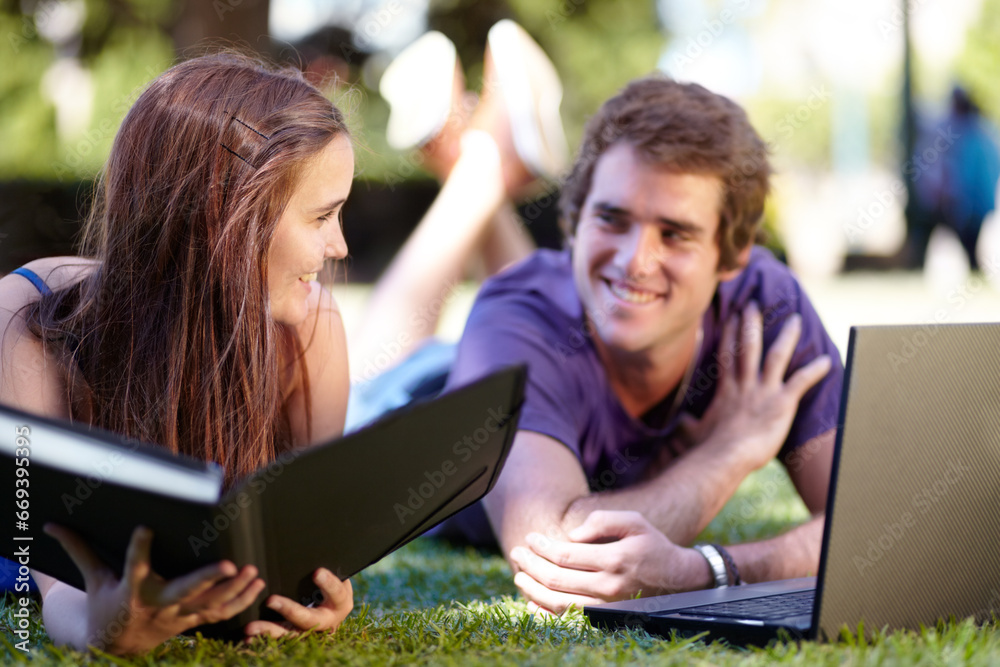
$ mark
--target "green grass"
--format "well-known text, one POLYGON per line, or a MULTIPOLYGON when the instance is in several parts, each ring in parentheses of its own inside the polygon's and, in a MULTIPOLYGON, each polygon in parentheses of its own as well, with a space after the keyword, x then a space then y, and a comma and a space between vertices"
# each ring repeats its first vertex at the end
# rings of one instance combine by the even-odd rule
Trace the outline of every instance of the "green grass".
MULTIPOLYGON (((691 640, 664 640, 639 631, 609 633, 592 628, 578 611, 558 619, 529 617, 501 557, 421 539, 411 544, 354 578, 356 609, 335 636, 310 634, 279 640, 261 640, 249 645, 230 645, 214 640, 178 638, 141 658, 129 661, 65 650, 48 642, 37 609, 32 620, 32 649, 27 655, 12 648, 11 598, 0 611, 4 631, 0 662, 29 661, 33 664, 201 664, 359 664, 388 665, 432 664, 445 665, 491 664, 576 665, 633 664, 680 665, 985 665, 1000 664, 1000 637, 994 624, 979 628, 967 621, 940 625, 920 633, 900 632, 882 635, 871 641, 849 639, 834 643, 775 644, 765 649, 743 649, 691 640)), ((751 477, 706 531, 704 538, 722 542, 768 537, 806 518, 807 513, 780 467, 772 464, 751 477)))

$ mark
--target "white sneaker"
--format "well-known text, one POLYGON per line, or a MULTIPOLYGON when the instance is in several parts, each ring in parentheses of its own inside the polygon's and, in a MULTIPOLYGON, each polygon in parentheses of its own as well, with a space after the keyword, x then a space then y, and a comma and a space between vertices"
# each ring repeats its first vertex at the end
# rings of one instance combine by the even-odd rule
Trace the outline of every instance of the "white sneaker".
POLYGON ((379 83, 379 92, 391 107, 386 134, 389 145, 398 150, 405 150, 422 145, 437 135, 447 122, 453 103, 457 57, 454 44, 440 32, 432 31, 424 34, 401 52, 386 69, 379 83))
POLYGON ((562 95, 562 85, 554 66, 539 45, 515 22, 505 19, 495 24, 488 33, 488 44, 497 76, 498 93, 503 97, 510 121, 514 146, 524 165, 536 175, 554 179, 564 171, 568 163, 568 149, 559 111, 562 95))

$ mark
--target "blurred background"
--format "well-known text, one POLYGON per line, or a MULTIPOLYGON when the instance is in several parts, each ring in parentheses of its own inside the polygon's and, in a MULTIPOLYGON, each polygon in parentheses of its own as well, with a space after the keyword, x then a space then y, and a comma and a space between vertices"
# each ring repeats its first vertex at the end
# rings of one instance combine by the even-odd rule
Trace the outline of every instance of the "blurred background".
MULTIPOLYGON (((384 139, 388 108, 377 92, 379 77, 393 56, 428 29, 439 29, 456 43, 470 87, 479 86, 486 32, 501 17, 517 20, 549 54, 564 82, 562 114, 571 148, 577 145, 586 119, 627 81, 657 69, 683 80, 696 81, 741 103, 770 147, 777 174, 766 214, 767 243, 798 273, 843 354, 851 324, 993 320, 1000 314, 1000 233, 993 209, 1000 166, 996 129, 1000 115, 1000 0, 511 0, 491 2, 453 0, 1 0, 0 11, 0 273, 41 255, 70 254, 96 178, 122 117, 146 83, 178 59, 202 53, 213 45, 236 45, 300 67, 347 112, 357 144, 358 176, 344 216, 350 252, 346 285, 336 286, 348 321, 361 306, 367 290, 431 202, 438 187, 413 156, 393 152, 384 139)), ((539 246, 560 246, 552 191, 535 201, 521 202, 520 213, 539 246)), ((442 325, 444 337, 457 337, 475 283, 458 290, 442 325)))

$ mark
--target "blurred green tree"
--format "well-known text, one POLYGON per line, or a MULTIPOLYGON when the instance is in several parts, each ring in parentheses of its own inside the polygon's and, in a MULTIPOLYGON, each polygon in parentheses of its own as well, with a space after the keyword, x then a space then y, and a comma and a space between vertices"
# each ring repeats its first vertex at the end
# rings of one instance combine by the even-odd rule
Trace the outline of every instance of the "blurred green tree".
POLYGON ((9 67, 0 68, 0 179, 71 180, 91 178, 103 164, 118 125, 141 86, 171 64, 173 48, 166 29, 174 18, 175 4, 169 0, 82 0, 62 3, 20 2, 6 0, 0 8, 0 34, 5 35, 3 47, 9 67), (60 91, 61 79, 53 79, 59 71, 57 63, 79 72, 78 80, 85 82, 79 92, 60 91), (73 128, 60 130, 59 115, 83 120, 69 124, 73 128))
POLYGON ((3 38, 4 62, 12 65, 0 69, 0 180, 19 179, 72 181, 92 178, 103 165, 119 123, 144 85, 174 62, 175 53, 183 57, 196 53, 208 43, 241 44, 267 55, 272 47, 267 34, 268 0, 77 0, 58 2, 4 0, 0 6, 0 34, 3 38), (64 84, 52 74, 68 62, 85 83, 78 93, 59 92, 58 104, 52 91, 64 84), (60 115, 84 119, 70 131, 60 127, 60 115))
MULTIPOLYGON (((0 0, 0 36, 6 67, 0 68, 0 179, 24 178, 73 180, 91 178, 102 165, 119 122, 140 88, 180 55, 191 55, 208 41, 245 44, 266 54, 272 50, 271 39, 261 36, 266 24, 269 0, 74 0, 52 4, 29 0, 0 0), (45 75, 59 58, 74 57, 90 75, 94 93, 91 108, 80 100, 79 114, 88 114, 87 123, 72 137, 59 134, 56 106, 44 90, 45 75), (84 9, 82 25, 74 36, 53 42, 38 31, 56 5, 78 5, 84 9)), ((653 71, 667 40, 659 28, 653 0, 433 0, 429 26, 443 31, 456 42, 470 87, 477 88, 481 81, 483 48, 490 25, 505 16, 519 21, 549 54, 564 79, 563 112, 570 147, 577 146, 586 118, 629 80, 653 71)), ((363 79, 360 61, 355 63, 347 85, 330 94, 347 109, 362 147, 358 154, 362 178, 377 181, 407 180, 421 175, 412 156, 396 156, 384 143, 387 108, 377 93, 358 83, 363 79)), ((1000 52, 993 43, 1000 32, 1000 0, 983 0, 981 19, 972 26, 956 70, 992 118, 1000 120, 1000 52)), ((821 169, 829 165, 829 113, 825 108, 788 142, 780 131, 782 118, 795 111, 800 101, 773 99, 765 92, 747 103, 752 120, 767 140, 795 162, 821 169)), ((877 112, 872 135, 874 157, 884 161, 893 150, 891 95, 871 103, 877 112)))
POLYGON ((967 86, 973 97, 981 106, 983 112, 995 122, 1000 123, 1000 51, 996 42, 1000 36, 1000 0, 983 0, 979 19, 974 22, 967 34, 965 46, 956 66, 957 78, 967 86))

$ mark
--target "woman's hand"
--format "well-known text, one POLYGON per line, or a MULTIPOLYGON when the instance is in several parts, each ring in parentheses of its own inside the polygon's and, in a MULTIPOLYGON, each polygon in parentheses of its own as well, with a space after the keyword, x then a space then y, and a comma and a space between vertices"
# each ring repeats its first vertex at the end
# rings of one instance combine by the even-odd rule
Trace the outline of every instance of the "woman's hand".
POLYGON ((529 601, 529 610, 560 614, 569 608, 631 598, 639 594, 646 596, 704 588, 711 584, 711 573, 704 558, 696 550, 683 548, 673 543, 636 511, 593 511, 582 524, 568 534, 569 541, 552 540, 538 534, 529 534, 526 539, 530 548, 514 547, 509 558, 520 570, 513 581, 529 601))
POLYGON ((87 609, 86 632, 76 648, 94 647, 111 654, 136 654, 148 651, 166 640, 198 625, 226 620, 246 609, 264 589, 264 582, 258 578, 256 568, 248 565, 239 571, 232 562, 226 561, 204 567, 187 575, 168 581, 153 572, 150 565, 151 530, 143 527, 135 528, 128 546, 122 577, 118 578, 74 531, 48 523, 44 528, 46 533, 59 541, 81 572, 85 581, 87 609))
POLYGON ((267 621, 255 621, 248 624, 245 629, 247 636, 266 635, 277 637, 296 630, 312 630, 335 631, 349 614, 353 607, 353 590, 349 580, 341 581, 325 568, 320 568, 314 574, 313 579, 323 595, 323 602, 317 606, 306 607, 286 597, 275 595, 270 596, 267 601, 267 606, 285 617, 288 623, 280 624, 267 621))

